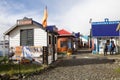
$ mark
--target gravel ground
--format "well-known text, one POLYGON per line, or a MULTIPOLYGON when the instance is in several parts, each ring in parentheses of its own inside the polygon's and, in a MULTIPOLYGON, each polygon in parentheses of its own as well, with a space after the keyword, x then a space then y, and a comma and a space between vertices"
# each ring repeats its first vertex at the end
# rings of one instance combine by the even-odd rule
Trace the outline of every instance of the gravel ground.
POLYGON ((59 60, 59 62, 56 67, 45 72, 41 74, 37 75, 30 76, 29 78, 23 79, 24 80, 120 80, 120 73, 115 72, 115 69, 119 67, 120 67, 119 65, 115 63, 113 59, 109 59, 101 57, 92 56, 92 53, 89 58, 88 54, 80 55, 76 54, 78 55, 74 55, 68 58, 65 58, 61 60, 59 60))

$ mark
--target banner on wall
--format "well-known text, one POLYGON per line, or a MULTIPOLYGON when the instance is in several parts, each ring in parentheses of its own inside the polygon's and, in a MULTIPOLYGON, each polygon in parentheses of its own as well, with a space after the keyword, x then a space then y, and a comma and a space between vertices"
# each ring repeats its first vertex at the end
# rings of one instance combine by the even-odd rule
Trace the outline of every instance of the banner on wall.
POLYGON ((40 46, 36 47, 38 46, 18 46, 16 47, 11 47, 10 52, 10 54, 14 54, 12 57, 13 59, 20 60, 24 57, 26 59, 31 60, 35 59, 34 60, 40 63, 42 63, 42 60, 43 56, 42 58, 43 52, 43 48, 40 46))

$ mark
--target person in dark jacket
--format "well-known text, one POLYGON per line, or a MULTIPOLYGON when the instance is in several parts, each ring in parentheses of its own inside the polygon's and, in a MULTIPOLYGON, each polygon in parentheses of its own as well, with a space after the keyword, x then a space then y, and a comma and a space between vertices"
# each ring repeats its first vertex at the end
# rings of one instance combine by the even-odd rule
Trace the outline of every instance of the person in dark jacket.
POLYGON ((107 43, 105 43, 104 50, 104 56, 107 55, 108 47, 107 43))
POLYGON ((113 54, 115 47, 114 41, 111 41, 111 44, 110 55, 114 55, 113 54))

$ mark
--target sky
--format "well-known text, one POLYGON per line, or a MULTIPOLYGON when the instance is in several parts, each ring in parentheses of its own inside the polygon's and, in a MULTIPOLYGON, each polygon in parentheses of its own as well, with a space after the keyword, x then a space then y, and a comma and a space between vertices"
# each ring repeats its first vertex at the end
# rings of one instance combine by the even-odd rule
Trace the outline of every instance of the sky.
POLYGON ((0 0, 0 37, 2 36, 5 31, 6 31, 15 24, 16 24, 16 20, 21 19, 22 19, 25 17, 31 18, 36 21, 42 23, 43 14, 45 7, 46 6, 47 6, 48 12, 48 25, 57 25, 55 26, 59 28, 57 29, 62 29, 62 28, 67 30, 71 32, 79 32, 84 35, 89 35, 90 31, 91 25, 89 22, 90 19, 92 19, 92 22, 104 21, 105 18, 109 18, 110 21, 113 21, 120 20, 120 9, 119 11, 120 5, 120 0, 0 0))

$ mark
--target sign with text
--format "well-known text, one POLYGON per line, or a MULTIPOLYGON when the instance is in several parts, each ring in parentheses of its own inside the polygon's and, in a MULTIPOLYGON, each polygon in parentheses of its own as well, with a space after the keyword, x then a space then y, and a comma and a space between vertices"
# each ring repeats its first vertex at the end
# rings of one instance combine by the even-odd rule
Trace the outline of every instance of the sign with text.
POLYGON ((23 20, 25 19, 21 20, 17 20, 17 25, 27 25, 32 24, 32 19, 23 20))

